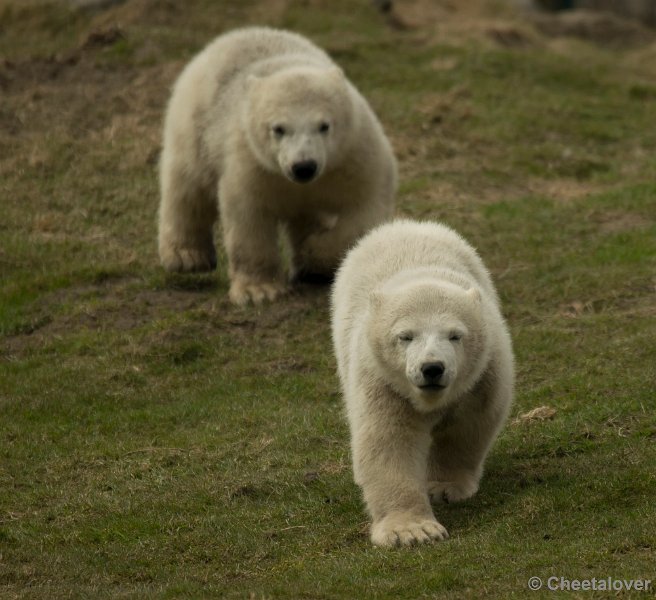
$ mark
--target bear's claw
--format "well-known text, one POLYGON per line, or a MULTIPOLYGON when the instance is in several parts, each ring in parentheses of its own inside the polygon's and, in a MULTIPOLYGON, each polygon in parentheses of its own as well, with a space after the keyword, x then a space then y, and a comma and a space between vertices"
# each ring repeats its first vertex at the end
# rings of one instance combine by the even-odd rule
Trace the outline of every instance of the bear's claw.
POLYGON ((194 248, 178 248, 167 252, 161 252, 161 261, 166 270, 170 272, 197 272, 210 271, 215 269, 217 265, 216 253, 214 249, 209 250, 194 248))
POLYGON ((435 502, 442 502, 446 503, 463 501, 473 496, 478 490, 478 483, 473 481, 456 481, 450 482, 432 481, 428 483, 428 492, 431 498, 435 502))
POLYGON ((256 305, 266 301, 273 301, 288 293, 288 288, 284 284, 277 282, 247 283, 238 281, 234 281, 230 287, 229 296, 231 301, 237 305, 244 306, 251 302, 256 305))
POLYGON ((436 541, 442 541, 448 539, 449 535, 446 529, 434 519, 422 519, 418 520, 414 517, 397 516, 392 518, 387 517, 372 525, 371 540, 375 545, 387 547, 416 545, 436 541))

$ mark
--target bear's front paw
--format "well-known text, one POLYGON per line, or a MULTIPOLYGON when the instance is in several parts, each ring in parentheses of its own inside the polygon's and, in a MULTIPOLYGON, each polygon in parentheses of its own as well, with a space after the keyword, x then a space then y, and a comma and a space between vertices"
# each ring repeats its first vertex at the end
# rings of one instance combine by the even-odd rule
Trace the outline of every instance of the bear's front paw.
POLYGON ((389 515, 373 524, 371 530, 371 540, 374 545, 387 547, 415 545, 425 543, 444 540, 449 537, 447 530, 437 521, 433 518, 418 518, 414 515, 398 514, 389 515))
POLYGON ((478 482, 470 478, 457 481, 448 481, 450 482, 436 481, 428 482, 428 493, 433 501, 450 503, 451 502, 460 502, 473 496, 478 490, 478 482))
POLYGON ((289 292, 286 285, 279 282, 261 282, 257 283, 238 279, 232 282, 229 293, 230 300, 237 305, 244 306, 251 302, 254 304, 260 304, 266 300, 273 301, 289 292))
POLYGON ((216 250, 212 247, 210 248, 171 248, 160 250, 161 263, 168 272, 193 272, 210 271, 215 269, 217 265, 216 250))

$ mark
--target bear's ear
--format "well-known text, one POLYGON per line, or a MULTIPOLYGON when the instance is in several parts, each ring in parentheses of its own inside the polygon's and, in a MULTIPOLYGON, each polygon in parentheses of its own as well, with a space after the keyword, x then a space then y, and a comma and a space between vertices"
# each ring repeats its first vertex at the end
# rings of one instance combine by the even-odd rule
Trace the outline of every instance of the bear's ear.
POLYGON ((480 291, 478 288, 473 287, 468 289, 466 293, 468 297, 472 299, 475 303, 479 304, 480 303, 482 299, 480 291))

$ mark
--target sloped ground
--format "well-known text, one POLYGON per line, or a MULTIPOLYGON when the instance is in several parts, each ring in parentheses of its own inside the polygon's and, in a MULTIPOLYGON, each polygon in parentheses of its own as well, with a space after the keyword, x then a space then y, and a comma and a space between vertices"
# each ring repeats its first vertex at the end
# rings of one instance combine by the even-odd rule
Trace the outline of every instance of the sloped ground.
POLYGON ((633 22, 595 13, 525 14, 501 2, 398 1, 390 15, 356 0, 254 1, 243 2, 130 0, 99 11, 77 10, 62 2, 0 0, 0 419, 0 596, 9 598, 124 597, 523 597, 529 576, 654 578, 654 416, 656 281, 656 34, 633 22), (435 547, 385 552, 369 548, 363 508, 350 473, 348 443, 330 345, 326 288, 305 287, 287 301, 255 310, 230 307, 224 263, 210 276, 167 276, 158 268, 155 243, 156 175, 162 114, 170 85, 186 61, 213 36, 232 27, 257 23, 297 29, 328 49, 370 100, 385 124, 399 157, 402 181, 397 214, 443 220, 463 232, 480 250, 496 277, 515 340, 519 372, 516 410, 492 455, 480 494, 462 506, 435 507, 453 539, 435 547), (553 409, 548 420, 514 419, 543 404, 553 409))

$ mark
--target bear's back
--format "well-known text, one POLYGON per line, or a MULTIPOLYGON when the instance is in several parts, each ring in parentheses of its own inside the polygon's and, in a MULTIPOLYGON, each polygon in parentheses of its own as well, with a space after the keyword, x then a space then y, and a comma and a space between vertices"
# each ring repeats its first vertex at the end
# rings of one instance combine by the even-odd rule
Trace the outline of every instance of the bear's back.
POLYGON ((257 63, 270 62, 273 69, 284 67, 284 56, 296 62, 302 60, 330 65, 332 61, 325 52, 316 46, 309 40, 296 33, 264 27, 250 27, 234 30, 217 38, 206 47, 197 58, 204 71, 212 73, 215 77, 216 87, 221 88, 237 76, 251 73, 262 74, 271 69, 257 70, 257 63))
POLYGON ((496 293, 488 271, 474 248, 455 231, 443 224, 405 220, 397 220, 378 227, 359 241, 346 258, 336 277, 334 293, 338 296, 350 296, 355 304, 365 308, 370 293, 373 289, 403 270, 424 267, 434 267, 453 270, 475 280, 478 285, 495 300, 496 293))

